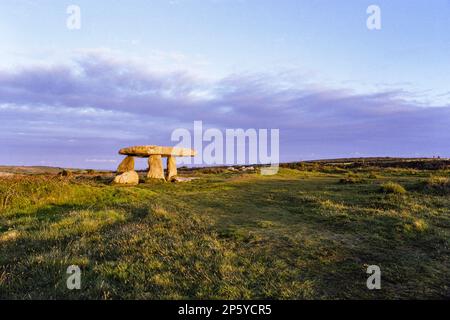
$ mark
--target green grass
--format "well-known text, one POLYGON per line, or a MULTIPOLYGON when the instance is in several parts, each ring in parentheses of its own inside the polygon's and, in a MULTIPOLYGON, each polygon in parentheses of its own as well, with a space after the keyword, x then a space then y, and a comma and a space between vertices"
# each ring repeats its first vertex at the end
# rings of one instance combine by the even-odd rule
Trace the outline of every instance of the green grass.
MULTIPOLYGON (((66 299, 195 299, 241 299, 258 298, 281 299, 373 299, 450 298, 448 279, 450 272, 450 199, 446 193, 429 192, 429 172, 409 169, 361 169, 357 176, 347 171, 328 167, 322 171, 283 169, 275 176, 208 171, 190 173, 201 178, 188 183, 152 183, 131 187, 112 186, 94 177, 81 177, 32 176, 0 179, 0 298, 27 299, 59 298, 66 299), (378 264, 382 271, 382 289, 371 291, 366 288, 367 265, 378 264), (77 264, 82 270, 82 290, 66 289, 67 266, 77 264), (388 182, 399 184, 406 192, 381 192, 388 182)), ((448 178, 448 172, 442 171, 437 174, 448 178)))

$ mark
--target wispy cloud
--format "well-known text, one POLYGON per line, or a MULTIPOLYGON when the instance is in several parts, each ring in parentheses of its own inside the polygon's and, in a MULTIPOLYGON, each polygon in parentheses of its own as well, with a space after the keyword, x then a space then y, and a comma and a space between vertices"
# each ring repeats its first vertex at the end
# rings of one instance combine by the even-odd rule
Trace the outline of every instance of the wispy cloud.
MULTIPOLYGON (((426 108, 403 98, 408 93, 397 89, 358 94, 347 88, 332 89, 291 82, 282 75, 252 74, 234 74, 221 79, 209 79, 187 71, 180 72, 155 70, 140 62, 121 59, 103 52, 90 51, 81 53, 69 63, 53 65, 28 65, 14 71, 0 71, 0 129, 2 149, 9 151, 1 155, 0 162, 13 162, 26 157, 31 162, 44 157, 68 166, 88 166, 94 162, 85 159, 108 159, 121 147, 128 144, 170 143, 170 131, 181 126, 191 126, 193 120, 202 120, 208 127, 229 128, 280 128, 282 160, 295 160, 300 158, 346 156, 354 154, 369 155, 435 155, 450 156, 450 110, 449 106, 430 106, 426 108)), ((109 163, 95 162, 100 166, 109 163)))

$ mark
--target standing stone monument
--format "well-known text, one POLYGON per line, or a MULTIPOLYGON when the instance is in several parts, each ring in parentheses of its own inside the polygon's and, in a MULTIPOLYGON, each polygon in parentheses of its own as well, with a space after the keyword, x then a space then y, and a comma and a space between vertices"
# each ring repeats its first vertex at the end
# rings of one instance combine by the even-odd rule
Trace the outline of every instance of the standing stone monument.
POLYGON ((168 147, 149 145, 145 146, 137 146, 124 148, 119 151, 119 154, 127 156, 119 165, 117 171, 120 174, 114 179, 114 183, 119 184, 137 184, 140 182, 136 180, 136 175, 130 172, 135 172, 135 164, 134 157, 148 158, 148 168, 147 179, 158 179, 168 181, 172 181, 177 176, 176 157, 192 157, 196 155, 195 150, 186 148, 168 147), (164 175, 162 160, 163 157, 167 158, 167 166, 166 175, 164 175))

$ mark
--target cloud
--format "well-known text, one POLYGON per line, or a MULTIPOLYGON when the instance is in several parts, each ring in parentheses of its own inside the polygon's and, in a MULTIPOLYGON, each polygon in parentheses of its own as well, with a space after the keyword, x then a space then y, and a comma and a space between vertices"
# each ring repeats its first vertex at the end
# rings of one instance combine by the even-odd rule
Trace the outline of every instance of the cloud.
POLYGON ((28 65, 14 71, 0 71, 0 133, 2 137, 1 147, 9 152, 1 153, 0 162, 13 163, 26 158, 29 163, 51 160, 66 166, 89 166, 94 162, 85 159, 109 159, 120 147, 133 144, 169 144, 171 130, 180 127, 191 128, 193 120, 202 120, 205 126, 221 128, 280 128, 281 159, 286 161, 307 158, 346 156, 354 154, 403 156, 426 155, 450 156, 449 140, 450 106, 422 106, 405 99, 409 93, 401 90, 395 90, 357 94, 350 89, 323 88, 288 79, 284 75, 264 74, 233 74, 221 79, 204 78, 187 71, 155 71, 141 61, 119 58, 100 51, 87 51, 80 54, 69 63, 53 65, 28 65))
POLYGON ((88 162, 101 163, 117 163, 117 160, 115 159, 87 159, 84 161, 88 162))

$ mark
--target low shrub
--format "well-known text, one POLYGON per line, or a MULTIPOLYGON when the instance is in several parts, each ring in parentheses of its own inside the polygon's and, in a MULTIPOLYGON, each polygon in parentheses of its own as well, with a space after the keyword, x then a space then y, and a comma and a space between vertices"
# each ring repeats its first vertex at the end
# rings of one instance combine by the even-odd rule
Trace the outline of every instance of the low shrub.
POLYGON ((361 176, 354 174, 350 174, 345 177, 340 179, 339 182, 341 184, 353 184, 364 183, 365 181, 361 176))
POLYGON ((447 194, 450 193, 450 180, 448 177, 440 176, 430 176, 425 183, 425 189, 435 192, 443 194, 447 194))
POLYGON ((388 182, 381 185, 381 191, 385 193, 392 194, 403 194, 407 193, 406 189, 401 185, 397 183, 393 182, 388 182))
POLYGON ((219 174, 224 172, 226 170, 222 168, 203 168, 205 169, 201 169, 200 172, 206 174, 219 174))
POLYGON ((18 176, 8 179, 0 179, 0 211, 10 207, 23 208, 39 202, 44 199, 60 197, 68 194, 65 188, 67 186, 67 182, 56 177, 37 176, 18 176))
POLYGON ((378 179, 382 177, 373 172, 371 172, 368 174, 368 178, 371 179, 378 179))
POLYGON ((65 170, 65 169, 61 171, 58 175, 62 177, 72 177, 73 175, 73 173, 69 170, 65 170))

